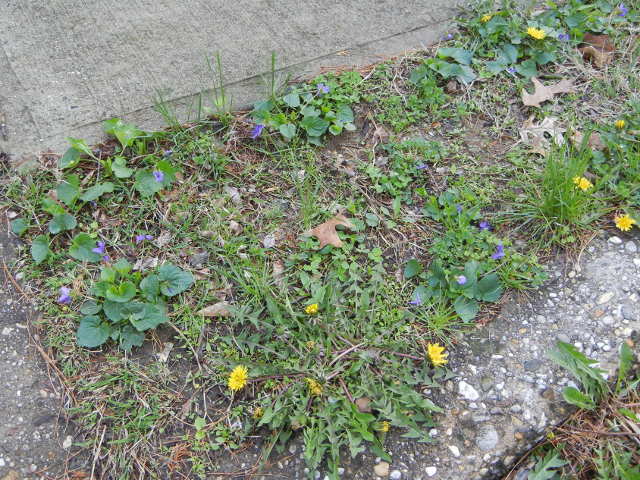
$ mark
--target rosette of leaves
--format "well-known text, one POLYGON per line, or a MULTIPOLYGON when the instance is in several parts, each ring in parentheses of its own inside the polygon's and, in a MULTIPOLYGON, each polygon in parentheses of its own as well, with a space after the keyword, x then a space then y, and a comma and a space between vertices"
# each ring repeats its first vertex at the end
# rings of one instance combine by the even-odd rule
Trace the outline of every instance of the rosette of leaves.
POLYGON ((94 348, 104 344, 110 339, 116 342, 119 348, 129 352, 133 346, 141 346, 144 340, 145 331, 154 328, 168 320, 166 303, 168 299, 188 289, 193 284, 193 275, 171 264, 165 264, 159 267, 156 272, 142 278, 139 272, 132 273, 130 263, 124 258, 112 265, 102 267, 99 280, 91 289, 91 294, 98 299, 85 302, 80 308, 80 312, 85 315, 81 320, 77 333, 77 341, 80 346, 94 348))
POLYGON ((354 82, 361 76, 353 71, 350 76, 330 77, 318 77, 311 83, 298 86, 291 89, 286 95, 255 103, 252 115, 253 121, 281 134, 287 142, 298 136, 305 137, 310 144, 322 145, 322 139, 326 134, 339 135, 345 130, 352 131, 356 129, 354 123, 354 114, 350 105, 359 100, 359 95, 355 93, 354 82))

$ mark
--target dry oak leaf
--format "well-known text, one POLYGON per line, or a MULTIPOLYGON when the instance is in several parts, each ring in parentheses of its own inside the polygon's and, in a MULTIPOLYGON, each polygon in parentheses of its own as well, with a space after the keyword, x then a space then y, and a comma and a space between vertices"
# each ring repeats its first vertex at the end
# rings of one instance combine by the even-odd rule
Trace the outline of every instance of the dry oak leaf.
POLYGON ((531 80, 534 86, 534 94, 529 94, 524 88, 522 92, 522 101, 525 106, 529 106, 540 107, 541 103, 552 99, 556 94, 563 93, 570 93, 575 91, 573 84, 571 80, 564 79, 554 85, 546 86, 535 77, 532 77, 531 80))
POLYGON ((355 403, 360 413, 371 413, 372 409, 370 405, 371 404, 371 400, 369 398, 365 397, 361 397, 357 399, 356 398, 355 403))
MULTIPOLYGON (((599 132, 591 132, 588 140, 586 145, 593 150, 600 151, 604 150, 606 147, 600 136, 599 132)), ((576 147, 581 148, 584 142, 584 136, 581 132, 576 130, 572 134, 569 138, 570 138, 572 144, 576 147)))
POLYGON ((343 226, 348 229, 354 229, 355 227, 349 220, 341 214, 339 214, 329 220, 317 226, 309 232, 318 239, 320 243, 320 249, 327 245, 331 245, 337 248, 342 247, 342 242, 338 235, 335 227, 339 225, 343 226))
POLYGON ((230 305, 228 302, 223 301, 206 307, 197 312, 198 314, 207 317, 227 317, 231 315, 231 313, 229 309, 230 305))
POLYGON ((557 125, 558 117, 547 117, 541 122, 536 125, 533 114, 523 125, 519 130, 521 141, 526 144, 532 147, 533 151, 541 155, 546 156, 550 148, 550 139, 557 145, 564 145, 564 136, 561 134, 567 130, 557 125))
POLYGON ((584 45, 577 49, 582 53, 584 60, 591 60, 596 67, 602 68, 613 60, 615 48, 608 35, 597 35, 589 33, 585 34, 583 39, 584 45))

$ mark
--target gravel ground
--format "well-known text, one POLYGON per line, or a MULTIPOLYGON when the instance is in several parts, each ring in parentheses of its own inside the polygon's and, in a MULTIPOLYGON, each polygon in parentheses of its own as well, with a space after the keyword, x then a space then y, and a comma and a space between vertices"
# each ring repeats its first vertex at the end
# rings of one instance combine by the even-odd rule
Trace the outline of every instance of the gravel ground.
POLYGON ((5 233, 0 233, 0 380, 1 384, 0 395, 0 480, 16 480, 30 478, 44 478, 58 475, 63 469, 66 455, 60 441, 58 419, 59 396, 48 377, 46 368, 36 350, 30 343, 27 326, 33 315, 3 271, 2 261, 9 263, 13 253, 12 246, 5 233))
MULTIPOLYGON (((425 390, 425 394, 447 409, 447 413, 439 418, 439 426, 431 431, 436 444, 423 444, 404 439, 396 432, 389 436, 386 445, 393 458, 391 466, 367 453, 353 459, 345 458, 342 476, 347 479, 376 479, 380 478, 421 480, 500 479, 519 456, 544 436, 546 427, 559 423, 571 410, 562 400, 561 389, 574 383, 569 375, 554 365, 545 355, 559 340, 572 343, 586 354, 599 360, 601 367, 613 373, 617 362, 618 349, 623 341, 629 342, 637 353, 640 327, 640 239, 603 234, 592 242, 577 261, 561 258, 548 267, 550 278, 544 287, 525 296, 515 296, 507 301, 500 315, 490 325, 466 335, 463 342, 451 352, 451 368, 457 374, 438 391, 425 390)), ((295 479, 307 478, 299 438, 280 459, 275 460, 264 479, 280 478, 295 479)), ((251 467, 257 457, 254 452, 221 458, 218 472, 232 472, 251 467)), ((221 480, 247 478, 227 475, 211 477, 221 480)), ((316 472, 315 477, 325 479, 324 473, 316 472)))

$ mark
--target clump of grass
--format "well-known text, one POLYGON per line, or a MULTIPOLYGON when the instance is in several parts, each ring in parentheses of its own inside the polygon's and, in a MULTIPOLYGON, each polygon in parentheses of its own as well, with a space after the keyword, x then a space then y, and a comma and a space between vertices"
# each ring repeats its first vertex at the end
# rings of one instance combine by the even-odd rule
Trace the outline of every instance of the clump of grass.
POLYGON ((524 194, 505 216, 515 219, 519 225, 518 228, 526 230, 545 246, 558 245, 568 245, 578 240, 582 234, 596 226, 595 222, 604 212, 596 194, 598 187, 597 183, 583 189, 576 183, 582 178, 586 178, 591 152, 574 150, 571 146, 566 145, 553 148, 546 157, 542 171, 532 171, 526 179, 527 183, 523 185, 524 194))

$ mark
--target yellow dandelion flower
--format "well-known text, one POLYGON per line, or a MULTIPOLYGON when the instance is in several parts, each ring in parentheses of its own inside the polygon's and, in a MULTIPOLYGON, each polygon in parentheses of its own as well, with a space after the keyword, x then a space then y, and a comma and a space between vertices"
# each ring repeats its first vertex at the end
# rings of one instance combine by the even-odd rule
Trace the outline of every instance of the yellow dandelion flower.
POLYGON ((492 19, 493 15, 491 14, 486 14, 480 18, 480 20, 482 23, 486 23, 492 19))
POLYGON ((262 407, 259 407, 255 408, 252 415, 254 419, 258 420, 259 419, 263 416, 264 412, 264 411, 262 407))
POLYGON ((236 366, 230 374, 228 380, 228 387, 233 391, 238 391, 245 387, 247 383, 248 377, 248 371, 246 367, 240 365, 236 366))
POLYGON ((593 187, 593 184, 586 178, 577 176, 573 178, 573 182, 577 187, 583 191, 585 191, 593 187))
POLYGON ((313 350, 315 348, 316 344, 316 342, 312 340, 306 342, 306 346, 309 350, 313 350))
POLYGON ((386 421, 382 421, 379 427, 379 431, 383 432, 384 433, 388 432, 390 428, 390 422, 386 421))
POLYGON ((312 315, 318 313, 319 309, 319 305, 316 303, 309 305, 305 308, 305 313, 312 315))
POLYGON ((616 128, 621 130, 621 129, 625 128, 626 124, 625 120, 621 119, 615 121, 614 125, 616 128))
POLYGON ((636 220, 632 218, 627 214, 624 215, 616 216, 614 220, 616 227, 622 231, 629 231, 634 224, 636 224, 636 220))
POLYGON ((445 348, 436 343, 437 344, 428 344, 427 349, 429 359, 434 366, 439 366, 444 365, 448 363, 447 359, 448 353, 443 353, 445 352, 445 348))
POLYGON ((321 384, 314 379, 310 378, 306 378, 305 381, 307 382, 309 390, 310 391, 312 395, 318 396, 322 394, 323 392, 323 388, 321 384))
POLYGON ((544 30, 533 27, 529 27, 527 30, 527 34, 533 38, 537 40, 542 40, 546 37, 546 33, 544 30))

